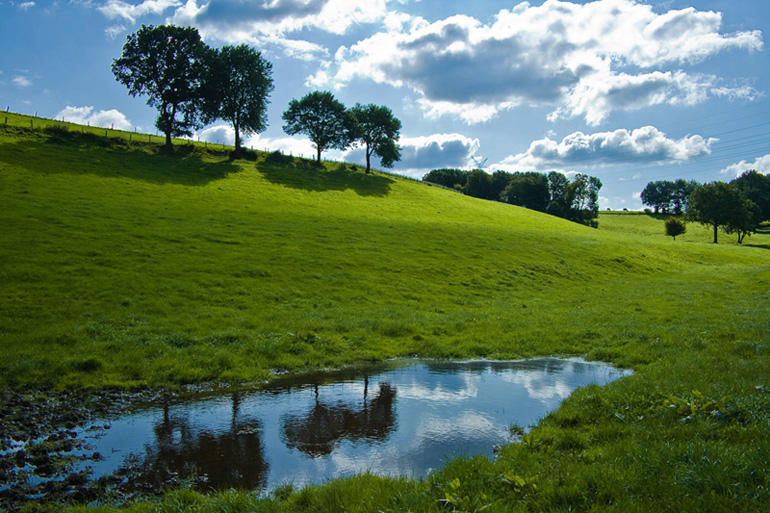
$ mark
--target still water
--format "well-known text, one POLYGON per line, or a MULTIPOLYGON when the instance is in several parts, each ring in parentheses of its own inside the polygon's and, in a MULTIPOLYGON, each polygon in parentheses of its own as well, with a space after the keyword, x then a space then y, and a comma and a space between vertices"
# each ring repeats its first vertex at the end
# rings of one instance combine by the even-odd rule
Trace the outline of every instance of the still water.
POLYGON ((268 489, 286 483, 301 485, 366 471, 392 475, 425 476, 455 455, 493 455, 493 446, 511 441, 510 427, 514 424, 524 427, 534 424, 552 410, 576 388, 591 384, 603 385, 631 372, 584 360, 548 358, 513 362, 472 361, 464 362, 407 361, 346 375, 342 373, 305 376, 302 381, 284 381, 257 392, 191 397, 138 406, 131 413, 110 422, 107 430, 95 425, 79 434, 103 459, 81 464, 92 468, 94 479, 120 470, 138 485, 159 486, 173 476, 206 478, 199 488, 229 488, 268 489))

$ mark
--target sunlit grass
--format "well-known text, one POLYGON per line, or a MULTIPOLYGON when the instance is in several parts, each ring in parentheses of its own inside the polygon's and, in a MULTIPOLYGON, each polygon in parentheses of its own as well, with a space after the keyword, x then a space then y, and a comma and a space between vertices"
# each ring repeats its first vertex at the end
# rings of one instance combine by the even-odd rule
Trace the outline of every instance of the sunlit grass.
MULTIPOLYGON (((580 390, 530 433, 524 443, 505 448, 495 463, 482 458, 455 461, 423 482, 365 476, 309 488, 267 501, 245 492, 209 497, 182 491, 167 496, 158 511, 282 511, 476 509, 533 511, 609 509, 638 510, 759 510, 768 505, 768 396, 755 387, 767 384, 770 283, 767 233, 754 234, 742 247, 725 235, 713 246, 708 229, 688 224, 688 233, 674 241, 664 235, 662 219, 640 214, 602 214, 596 230, 516 207, 471 198, 390 175, 366 175, 361 168, 328 162, 322 170, 303 160, 259 153, 245 160, 230 160, 225 151, 180 142, 172 155, 155 144, 54 129, 42 131, 0 125, 0 385, 6 388, 175 386, 199 382, 251 383, 270 378, 272 371, 336 366, 397 356, 514 358, 545 355, 583 355, 635 368, 636 374, 609 386, 580 390), (671 408, 672 398, 693 399, 693 389, 719 405, 719 415, 697 413, 688 419, 671 408)), ((143 503, 135 511, 155 510, 143 503)))

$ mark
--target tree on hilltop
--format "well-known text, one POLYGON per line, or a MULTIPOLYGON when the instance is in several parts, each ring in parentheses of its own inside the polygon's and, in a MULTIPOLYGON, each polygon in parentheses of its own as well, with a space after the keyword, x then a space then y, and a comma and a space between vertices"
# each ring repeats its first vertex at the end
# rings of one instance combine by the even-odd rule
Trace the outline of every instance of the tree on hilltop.
POLYGON ((241 147, 241 133, 250 134, 263 132, 267 127, 267 114, 268 96, 273 89, 272 64, 263 58, 261 53, 246 45, 224 46, 219 50, 214 50, 206 86, 207 110, 211 115, 230 122, 235 132, 235 150, 237 154, 241 147))
POLYGON ((342 103, 335 99, 332 93, 315 91, 307 94, 299 100, 292 100, 281 118, 284 120, 283 131, 289 135, 295 135, 301 133, 307 135, 316 147, 318 164, 320 164, 322 151, 335 148, 342 150, 348 147, 355 139, 355 120, 342 103))
POLYGON ((193 135, 191 131, 204 125, 204 100, 203 85, 207 71, 207 62, 212 51, 201 39, 197 29, 190 27, 179 27, 171 25, 143 26, 139 30, 128 36, 121 57, 113 61, 111 68, 118 82, 126 86, 132 96, 148 95, 147 104, 158 109, 159 114, 154 125, 165 134, 167 147, 171 147, 173 136, 193 135))
POLYGON ((357 104, 350 110, 356 121, 356 138, 364 144, 366 159, 366 174, 371 170, 370 159, 373 154, 379 156, 382 166, 389 168, 401 158, 400 149, 398 145, 399 132, 402 126, 400 120, 395 117, 389 108, 372 104, 366 105, 357 104))

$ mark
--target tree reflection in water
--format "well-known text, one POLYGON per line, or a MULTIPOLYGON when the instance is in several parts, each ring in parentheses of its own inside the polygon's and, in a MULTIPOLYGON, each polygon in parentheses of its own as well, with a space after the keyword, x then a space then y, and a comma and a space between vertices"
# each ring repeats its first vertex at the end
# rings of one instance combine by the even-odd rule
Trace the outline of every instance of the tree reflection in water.
POLYGON ((260 489, 266 487, 268 466, 260 437, 260 422, 256 419, 240 417, 239 409, 242 398, 237 393, 232 395, 232 412, 229 430, 216 432, 195 427, 184 413, 171 413, 169 403, 163 404, 163 416, 153 427, 156 443, 146 446, 145 457, 131 469, 133 485, 140 487, 150 487, 157 490, 184 480, 193 480, 197 489, 223 489, 227 488, 260 489))
POLYGON ((394 408, 396 392, 388 382, 381 382, 376 396, 369 401, 368 394, 368 376, 365 380, 363 403, 361 406, 345 404, 341 402, 333 403, 325 403, 320 400, 317 385, 315 389, 315 403, 308 413, 289 413, 284 416, 282 422, 283 439, 287 447, 301 451, 311 457, 317 457, 330 454, 341 440, 346 439, 352 441, 384 441, 396 426, 394 408))

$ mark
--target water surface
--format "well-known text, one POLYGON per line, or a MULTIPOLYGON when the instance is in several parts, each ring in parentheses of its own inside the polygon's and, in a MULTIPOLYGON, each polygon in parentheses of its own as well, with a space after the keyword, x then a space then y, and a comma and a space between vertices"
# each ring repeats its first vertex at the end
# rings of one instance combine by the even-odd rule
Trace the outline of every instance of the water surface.
POLYGON ((101 461, 80 463, 93 469, 92 479, 119 471, 140 486, 160 486, 172 479, 199 478, 198 488, 230 488, 267 489, 286 483, 301 485, 366 471, 390 475, 425 476, 453 456, 482 454, 492 457, 494 446, 511 441, 510 426, 530 426, 555 408, 576 388, 591 384, 602 385, 631 373, 597 362, 547 358, 512 362, 473 361, 467 362, 414 361, 391 363, 385 368, 362 370, 353 375, 320 374, 278 383, 265 390, 174 399, 138 407, 131 413, 110 422, 109 430, 97 423, 79 434, 102 457, 101 461))

